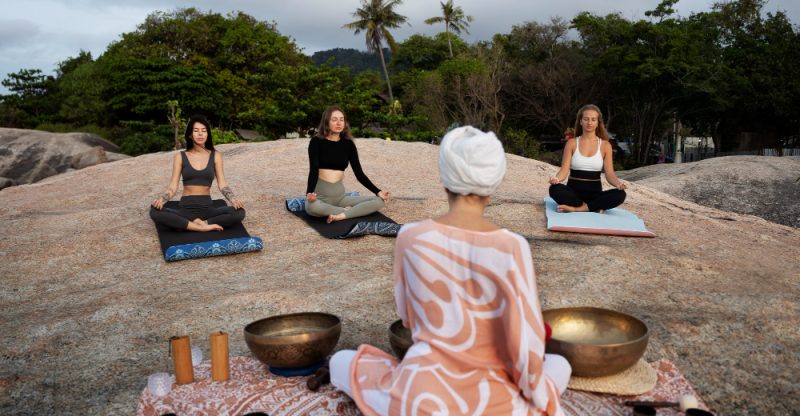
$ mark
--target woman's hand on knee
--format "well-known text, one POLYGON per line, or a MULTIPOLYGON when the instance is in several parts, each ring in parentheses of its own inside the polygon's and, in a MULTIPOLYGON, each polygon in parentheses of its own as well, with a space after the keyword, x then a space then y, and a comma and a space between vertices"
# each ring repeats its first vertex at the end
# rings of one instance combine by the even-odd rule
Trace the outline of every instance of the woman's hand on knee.
POLYGON ((311 192, 313 193, 308 193, 306 197, 307 202, 311 203, 316 202, 317 198, 317 197, 316 193, 315 193, 311 192))
POLYGON ((561 179, 560 181, 557 176, 553 175, 555 176, 553 176, 549 178, 549 182, 551 185, 555 185, 561 183, 561 179))
POLYGON ((231 202, 234 208, 236 209, 240 209, 244 208, 244 203, 240 200, 236 198, 234 198, 231 202))
POLYGON ((377 194, 384 202, 388 202, 388 201, 391 197, 391 193, 388 191, 381 191, 377 194))
POLYGON ((622 190, 628 189, 627 188, 629 183, 623 180, 619 180, 618 184, 617 185, 617 189, 622 190))
POLYGON ((155 199, 151 204, 151 206, 159 210, 161 210, 163 207, 164 203, 163 199, 159 197, 160 198, 155 199))

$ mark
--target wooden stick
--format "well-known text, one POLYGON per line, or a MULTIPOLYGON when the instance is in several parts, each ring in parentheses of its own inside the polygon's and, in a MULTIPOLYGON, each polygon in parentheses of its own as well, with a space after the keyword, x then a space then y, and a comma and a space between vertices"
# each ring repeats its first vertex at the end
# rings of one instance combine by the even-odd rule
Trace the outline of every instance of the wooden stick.
POLYGON ((170 344, 171 352, 175 369, 176 380, 176 384, 180 385, 192 383, 194 381, 193 374, 193 369, 191 355, 190 340, 189 336, 175 336, 170 339, 170 344))
POLYGON ((307 385, 308 389, 312 391, 316 391, 323 385, 330 383, 330 374, 328 366, 323 366, 314 373, 307 381, 307 385))
POLYGON ((229 380, 229 351, 228 334, 221 331, 210 334, 211 364, 212 381, 225 381, 229 380))

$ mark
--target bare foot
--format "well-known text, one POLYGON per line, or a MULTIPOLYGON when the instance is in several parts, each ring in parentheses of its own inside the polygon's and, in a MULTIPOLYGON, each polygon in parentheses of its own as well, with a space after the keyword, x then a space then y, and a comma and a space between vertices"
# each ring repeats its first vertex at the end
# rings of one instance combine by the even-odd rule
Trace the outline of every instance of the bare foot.
POLYGON ((200 231, 204 232, 213 231, 222 231, 223 227, 217 224, 210 224, 206 223, 201 226, 200 225, 201 229, 200 231))
POLYGON ((197 218, 192 221, 192 222, 200 226, 207 225, 208 225, 207 221, 203 220, 199 218, 197 218))
POLYGON ((568 205, 558 205, 557 209, 559 213, 560 212, 567 212, 565 213, 574 212, 588 212, 588 207, 585 203, 578 207, 576 207, 568 205))
POLYGON ((187 230, 192 231, 198 232, 221 231, 223 230, 223 227, 217 224, 209 224, 204 221, 202 223, 198 223, 194 221, 190 221, 187 226, 187 230))
POLYGON ((339 214, 332 214, 328 216, 326 222, 330 223, 346 219, 345 213, 341 213, 339 214))

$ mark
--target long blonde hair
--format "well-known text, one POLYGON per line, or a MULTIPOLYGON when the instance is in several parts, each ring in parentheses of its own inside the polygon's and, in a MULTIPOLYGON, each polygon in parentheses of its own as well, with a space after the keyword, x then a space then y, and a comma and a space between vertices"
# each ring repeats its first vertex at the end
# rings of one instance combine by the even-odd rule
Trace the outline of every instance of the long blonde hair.
POLYGON ((585 111, 590 110, 596 111, 598 115, 598 123, 597 127, 595 131, 596 136, 597 136, 604 140, 608 141, 608 136, 603 119, 603 115, 598 106, 591 104, 587 104, 580 108, 580 109, 577 113, 575 125, 575 137, 580 137, 583 132, 580 122, 582 118, 585 111))

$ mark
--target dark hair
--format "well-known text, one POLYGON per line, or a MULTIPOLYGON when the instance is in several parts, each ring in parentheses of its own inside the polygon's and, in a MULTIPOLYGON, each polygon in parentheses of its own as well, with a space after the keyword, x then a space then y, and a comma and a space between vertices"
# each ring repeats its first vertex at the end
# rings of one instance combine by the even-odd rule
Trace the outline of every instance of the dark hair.
POLYGON ((575 136, 578 137, 582 135, 583 131, 582 127, 580 123, 584 112, 590 110, 596 111, 598 115, 598 124, 596 128, 595 134, 602 139, 608 141, 608 135, 604 124, 602 112, 600 110, 596 105, 592 104, 587 104, 580 108, 578 112, 576 118, 575 129, 575 136))
POLYGON ((214 150, 211 127, 209 122, 204 116, 200 115, 194 115, 188 121, 184 136, 185 141, 186 145, 185 146, 186 150, 190 150, 194 145, 194 143, 192 139, 193 127, 195 123, 199 123, 205 126, 207 130, 207 139, 205 143, 205 148, 210 150, 214 150))
POLYGON ((323 113, 322 117, 317 133, 318 136, 322 137, 326 137, 330 132, 329 124, 333 112, 338 111, 342 113, 345 118, 344 130, 340 133, 340 137, 343 138, 352 140, 352 136, 347 118, 344 111, 337 105, 332 105, 327 108, 323 113))

